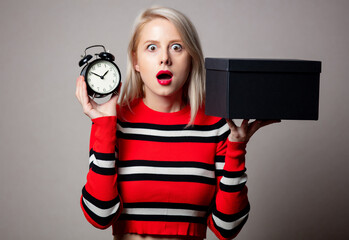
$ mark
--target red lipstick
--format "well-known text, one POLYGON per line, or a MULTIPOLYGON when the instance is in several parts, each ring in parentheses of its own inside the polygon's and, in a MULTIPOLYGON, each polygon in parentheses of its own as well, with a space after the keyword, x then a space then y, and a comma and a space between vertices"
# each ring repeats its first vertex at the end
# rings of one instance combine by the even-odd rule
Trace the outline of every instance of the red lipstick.
POLYGON ((158 81, 160 85, 169 85, 171 83, 173 75, 170 71, 166 70, 160 70, 157 74, 156 76, 158 81))

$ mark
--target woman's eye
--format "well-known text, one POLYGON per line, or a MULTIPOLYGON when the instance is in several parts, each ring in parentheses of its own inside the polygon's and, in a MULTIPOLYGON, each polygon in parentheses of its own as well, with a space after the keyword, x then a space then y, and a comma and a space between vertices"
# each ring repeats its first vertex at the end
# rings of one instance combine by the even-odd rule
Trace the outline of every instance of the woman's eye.
POLYGON ((179 44, 174 44, 170 47, 175 51, 180 51, 182 48, 183 47, 179 44))
POLYGON ((150 44, 147 48, 148 50, 153 51, 157 49, 157 46, 154 44, 150 44))

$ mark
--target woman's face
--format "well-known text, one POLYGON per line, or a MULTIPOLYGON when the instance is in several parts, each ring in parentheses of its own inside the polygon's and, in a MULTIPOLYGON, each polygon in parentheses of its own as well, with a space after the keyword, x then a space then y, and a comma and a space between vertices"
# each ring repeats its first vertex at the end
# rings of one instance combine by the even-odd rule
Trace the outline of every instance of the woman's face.
POLYGON ((136 52, 134 56, 134 69, 140 73, 144 85, 145 97, 149 100, 159 100, 159 97, 163 97, 175 99, 181 99, 182 93, 182 88, 188 78, 191 66, 191 58, 184 45, 179 33, 174 25, 168 20, 161 18, 156 18, 147 23, 141 31, 139 41, 136 52))

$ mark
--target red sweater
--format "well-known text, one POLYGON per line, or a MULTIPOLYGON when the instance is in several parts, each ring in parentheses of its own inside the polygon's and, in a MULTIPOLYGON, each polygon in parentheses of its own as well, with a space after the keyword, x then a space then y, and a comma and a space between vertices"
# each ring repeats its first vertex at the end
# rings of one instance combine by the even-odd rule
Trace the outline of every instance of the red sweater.
POLYGON ((229 128, 224 119, 205 115, 203 109, 199 110, 193 127, 185 128, 190 118, 190 107, 186 107, 178 112, 170 113, 157 112, 147 107, 142 101, 138 101, 130 111, 125 108, 118 110, 118 117, 102 117, 93 119, 90 142, 90 167, 87 177, 87 181, 82 191, 81 206, 85 216, 90 223, 96 227, 103 229, 113 225, 113 234, 130 233, 184 237, 206 237, 207 226, 214 232, 219 239, 233 239, 241 229, 248 218, 249 208, 246 183, 245 165, 246 143, 228 141, 229 128))

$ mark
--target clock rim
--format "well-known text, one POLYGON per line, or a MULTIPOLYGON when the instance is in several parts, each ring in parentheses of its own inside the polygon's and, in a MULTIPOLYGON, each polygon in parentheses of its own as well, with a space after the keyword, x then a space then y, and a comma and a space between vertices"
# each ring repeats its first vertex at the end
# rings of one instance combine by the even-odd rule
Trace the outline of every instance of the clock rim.
POLYGON ((117 65, 113 62, 105 59, 95 59, 86 66, 82 71, 87 86, 88 94, 89 96, 93 96, 97 98, 99 98, 104 97, 117 91, 119 88, 121 81, 121 74, 120 70, 117 65), (106 62, 110 63, 115 66, 119 75, 119 81, 116 86, 112 91, 105 93, 101 93, 97 92, 91 88, 87 80, 87 75, 91 67, 97 63, 99 62, 106 62))

